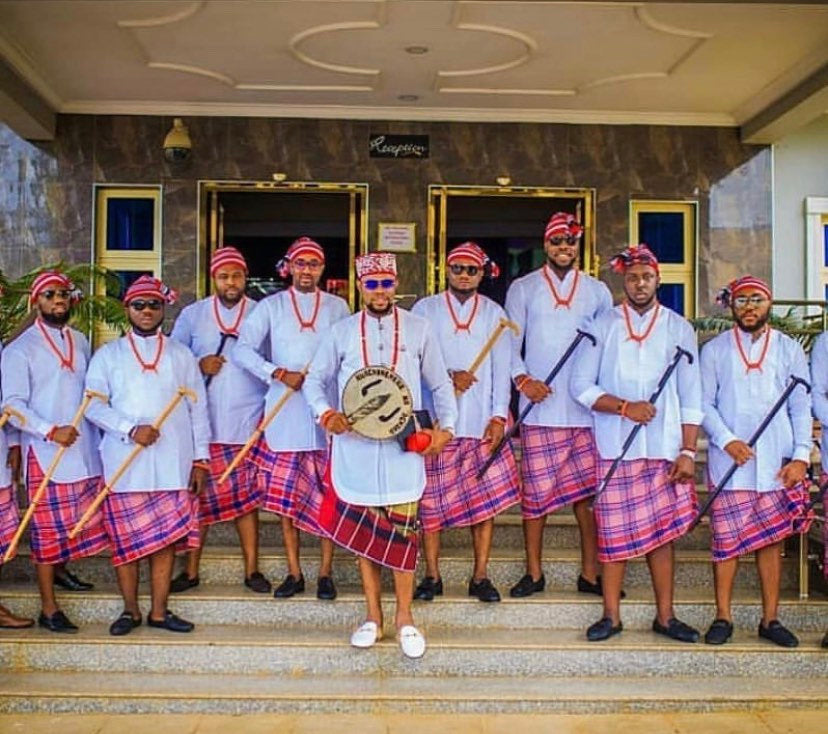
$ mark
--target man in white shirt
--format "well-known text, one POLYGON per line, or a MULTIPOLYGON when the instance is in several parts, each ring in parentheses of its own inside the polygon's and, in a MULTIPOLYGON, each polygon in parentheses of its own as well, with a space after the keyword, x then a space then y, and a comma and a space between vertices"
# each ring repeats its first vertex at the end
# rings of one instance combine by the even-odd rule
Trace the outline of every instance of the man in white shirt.
MULTIPOLYGON (((819 488, 826 487, 828 483, 828 331, 818 337, 811 351, 811 369, 813 413, 820 422, 822 431, 820 444, 821 452, 821 474, 819 478, 819 488)), ((828 580, 828 522, 823 522, 823 540, 824 548, 823 571, 828 580)), ((828 490, 822 496, 823 515, 828 507, 828 490)), ((826 632, 821 643, 823 648, 828 648, 828 632, 826 632)))
MULTIPOLYGON (((232 361, 232 354, 242 326, 254 311, 256 303, 245 296, 247 265, 243 255, 235 248, 226 246, 216 250, 211 259, 210 269, 214 294, 184 308, 176 320, 170 336, 186 345, 198 360, 199 368, 205 379, 211 430, 210 457, 210 474, 205 491, 199 495, 202 549, 209 525, 232 520, 236 524, 244 559, 244 585, 257 593, 270 593, 271 584, 258 569, 258 510, 262 501, 262 488, 256 477, 256 467, 248 455, 219 486, 218 480, 261 420, 265 389, 261 381, 232 361)), ((188 552, 186 569, 172 580, 171 593, 184 591, 199 584, 198 572, 201 553, 201 548, 188 552)))
POLYGON ((673 607, 674 561, 673 541, 687 532, 697 512, 694 472, 695 450, 699 426, 703 417, 696 340, 692 326, 682 317, 658 303, 656 292, 660 281, 658 261, 646 245, 631 246, 611 260, 614 271, 622 273, 626 301, 600 316, 588 327, 599 343, 594 347, 581 343, 578 369, 571 374, 570 387, 573 397, 594 413, 594 427, 599 459, 597 476, 603 480, 635 423, 642 427, 594 507, 600 561, 603 565, 604 616, 586 631, 589 641, 603 640, 621 632, 620 601, 626 562, 633 557, 646 556, 656 598, 656 614, 652 631, 683 642, 697 642, 699 632, 677 619, 673 607), (677 346, 689 354, 693 362, 681 357, 654 406, 648 400, 669 364, 678 356, 677 346))
POLYGON ((506 318, 504 310, 496 303, 477 292, 484 274, 494 278, 496 266, 475 242, 466 242, 453 248, 447 256, 448 290, 417 301, 411 312, 428 319, 437 338, 457 396, 458 414, 455 436, 439 454, 426 457, 426 488, 420 503, 420 518, 423 529, 426 575, 415 591, 415 598, 429 601, 444 592, 439 569, 440 530, 456 527, 470 527, 474 550, 474 566, 467 593, 485 602, 500 602, 500 594, 488 577, 487 568, 491 547, 495 516, 520 501, 518 472, 511 447, 505 446, 480 480, 475 475, 503 439, 510 398, 510 373, 511 348, 508 335, 503 333, 475 373, 468 369, 488 340, 506 318))
POLYGON ((151 609, 146 620, 149 626, 184 633, 192 631, 194 625, 172 613, 167 606, 176 543, 182 551, 199 547, 198 495, 208 478, 210 429, 205 390, 195 358, 185 346, 161 333, 165 304, 174 302, 177 294, 156 278, 144 275, 137 279, 127 290, 123 298, 131 329, 124 337, 105 344, 94 354, 87 375, 87 387, 108 397, 108 403, 96 399, 88 411, 90 419, 104 432, 100 448, 106 483, 110 481, 136 446, 144 447, 110 490, 103 505, 104 523, 112 545, 112 556, 125 609, 110 627, 110 635, 126 635, 143 622, 138 600, 139 560, 148 556, 151 576, 151 609), (153 425, 182 388, 196 394, 195 402, 189 396, 180 401, 158 430, 153 425))
POLYGON ((724 644, 732 635, 732 592, 740 556, 754 552, 762 591, 763 615, 758 628, 759 636, 784 647, 797 647, 798 639, 777 618, 780 592, 781 562, 784 538, 808 528, 802 521, 808 498, 806 479, 812 441, 811 399, 803 387, 796 388, 751 449, 747 442, 794 376, 806 381, 809 376, 807 361, 801 344, 767 324, 772 304, 770 287, 761 279, 746 275, 731 282, 719 295, 719 302, 730 307, 736 325, 705 344, 701 354, 704 426, 710 440, 708 462, 710 487, 715 487, 735 461, 739 467, 711 506, 712 547, 717 613, 704 639, 709 644, 724 644))
POLYGON ((300 563, 299 529, 321 537, 321 559, 317 582, 317 598, 331 600, 337 595, 332 575, 333 545, 318 525, 318 512, 322 497, 322 482, 326 461, 326 438, 301 392, 306 367, 312 358, 321 337, 331 325, 348 316, 349 310, 346 300, 319 289, 325 263, 324 251, 318 243, 307 237, 301 237, 290 246, 283 261, 283 273, 291 275, 292 285, 287 289, 263 299, 242 327, 238 344, 233 354, 234 361, 268 386, 265 408, 266 414, 288 389, 296 391, 266 429, 263 439, 252 451, 263 486, 263 509, 281 515, 283 537, 288 566, 287 576, 274 592, 276 598, 286 598, 305 591, 305 582, 300 563))
POLYGON ((358 555, 367 608, 366 621, 352 634, 351 645, 361 648, 371 647, 382 637, 381 568, 385 566, 394 570, 397 634, 404 655, 415 658, 424 655, 426 641, 414 625, 411 611, 418 546, 418 504, 426 484, 423 456, 415 450, 404 450, 396 439, 374 440, 355 433, 341 406, 341 398, 329 395, 341 396, 350 376, 365 367, 385 366, 395 373, 408 386, 415 410, 421 408, 421 382, 432 392, 439 429, 423 429, 428 445, 424 452, 436 455, 454 435, 457 411, 453 390, 440 349, 427 321, 393 305, 397 282, 395 256, 389 253, 373 253, 356 258, 356 268, 364 310, 334 325, 319 345, 303 388, 309 403, 322 426, 333 435, 328 471, 330 479, 320 511, 320 522, 336 543, 358 555))
POLYGON ((521 395, 520 408, 535 404, 520 428, 522 448, 522 507, 526 552, 526 573, 510 591, 512 597, 524 597, 543 590, 546 584, 541 561, 544 527, 547 515, 571 504, 579 526, 581 546, 581 571, 577 580, 577 590, 600 595, 602 590, 597 553, 595 523, 589 501, 595 491, 595 446, 590 412, 572 398, 567 388, 570 375, 579 368, 576 354, 570 358, 550 388, 543 381, 585 323, 611 308, 612 298, 606 285, 578 269, 579 243, 584 231, 573 215, 559 211, 550 218, 544 234, 544 245, 547 261, 541 268, 513 282, 507 294, 505 310, 521 331, 519 336, 513 336, 512 377, 521 395))
MULTIPOLYGON (((56 567, 70 560, 96 554, 109 546, 100 514, 96 512, 81 534, 70 540, 67 532, 93 501, 99 488, 101 469, 98 453, 98 432, 85 418, 76 429, 70 424, 84 397, 84 379, 90 355, 90 347, 84 335, 68 326, 73 303, 81 296, 74 285, 62 272, 48 271, 38 275, 31 285, 30 301, 37 311, 35 322, 6 347, 2 355, 2 389, 4 402, 23 416, 24 421, 11 420, 22 432, 22 454, 29 502, 41 483, 45 472, 61 447, 67 449, 57 466, 33 515, 30 527, 31 556, 36 566, 42 607, 37 624, 51 631, 75 633, 78 629, 58 607, 55 597, 56 567)), ((80 583, 78 590, 92 586, 80 583)))

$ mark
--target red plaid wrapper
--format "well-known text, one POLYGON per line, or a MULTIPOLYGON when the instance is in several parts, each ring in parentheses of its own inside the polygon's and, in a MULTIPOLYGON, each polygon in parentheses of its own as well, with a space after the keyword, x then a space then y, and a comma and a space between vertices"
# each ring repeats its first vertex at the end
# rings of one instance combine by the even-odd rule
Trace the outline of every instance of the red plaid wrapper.
POLYGON ((547 427, 523 424, 521 428, 522 450, 521 472, 523 485, 522 490, 522 516, 526 519, 541 518, 561 508, 592 496, 596 489, 596 450, 592 430, 588 428, 547 427))
POLYGON ((248 514, 262 505, 262 487, 257 478, 257 469, 248 454, 221 485, 216 482, 235 457, 242 446, 231 444, 210 444, 210 474, 205 489, 199 496, 200 521, 204 526, 232 520, 248 514))
POLYGON ((178 552, 198 548, 200 544, 200 528, 197 496, 188 490, 159 491, 110 492, 103 505, 104 525, 111 540, 113 565, 118 566, 135 561, 152 554, 174 543, 178 552))
POLYGON ((450 441, 437 456, 425 456, 426 487, 420 503, 420 520, 424 531, 431 532, 453 527, 464 527, 477 524, 491 518, 520 501, 519 480, 516 463, 510 446, 504 446, 495 461, 479 481, 475 474, 489 457, 491 444, 472 438, 455 438, 450 441))
MULTIPOLYGON (((30 543, 32 560, 37 564, 53 565, 96 554, 109 547, 100 512, 95 513, 76 537, 70 540, 68 535, 102 488, 100 476, 68 483, 57 483, 50 481, 32 516, 30 527, 30 543)), ((29 502, 45 475, 33 451, 29 449, 27 456, 26 480, 29 502)))
POLYGON ((318 524, 319 510, 322 502, 324 474, 327 461, 327 452, 322 450, 295 452, 275 452, 270 450, 263 437, 251 450, 252 460, 258 468, 258 476, 262 494, 262 509, 290 518, 298 529, 318 536, 327 537, 318 524))
MULTIPOLYGON (((826 579, 828 579, 828 520, 824 519, 822 524, 823 528, 823 545, 824 549, 823 570, 826 579)), ((823 497, 822 505, 823 509, 823 518, 828 514, 828 491, 823 497)), ((819 479, 819 486, 822 487, 828 482, 828 473, 822 472, 819 479)))
MULTIPOLYGON (((621 462, 605 490, 595 503, 594 509, 600 562, 620 561, 641 556, 685 534, 688 530, 697 512, 697 498, 694 482, 675 484, 668 482, 668 473, 672 463, 662 459, 637 459, 621 462)), ((598 466, 599 476, 604 476, 613 462, 601 459, 598 466)))
MULTIPOLYGON (((17 529, 19 522, 19 514, 13 485, 0 488, 0 560, 4 557, 10 543, 17 529)), ((12 558, 17 554, 12 554, 12 558)))

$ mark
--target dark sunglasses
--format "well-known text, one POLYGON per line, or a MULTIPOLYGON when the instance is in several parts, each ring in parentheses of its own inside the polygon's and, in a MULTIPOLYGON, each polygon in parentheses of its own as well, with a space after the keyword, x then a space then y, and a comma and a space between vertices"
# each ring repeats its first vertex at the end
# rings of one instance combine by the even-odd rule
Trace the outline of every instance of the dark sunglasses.
POLYGON ((554 236, 549 239, 549 243, 555 246, 559 246, 563 244, 570 245, 575 245, 577 242, 577 238, 570 236, 554 236))
POLYGON ((737 296, 733 298, 733 305, 737 308, 746 308, 749 304, 753 306, 761 306, 770 300, 761 295, 754 295, 752 296, 737 296))
POLYGON ((477 275, 480 270, 479 266, 473 265, 450 264, 449 268, 450 272, 454 275, 461 275, 464 271, 468 273, 468 275, 473 276, 477 275))
POLYGON ((371 279, 363 280, 363 286, 366 290, 371 291, 375 290, 380 287, 386 290, 392 288, 395 284, 395 280, 390 278, 381 280, 371 279))
POLYGON ((52 300, 56 297, 67 299, 71 298, 72 293, 68 290, 62 289, 57 290, 53 289, 49 289, 42 292, 39 294, 48 300, 52 300))
POLYGON ((146 300, 137 299, 129 302, 129 307, 137 311, 142 311, 146 309, 154 311, 160 310, 162 306, 162 301, 156 299, 146 300))

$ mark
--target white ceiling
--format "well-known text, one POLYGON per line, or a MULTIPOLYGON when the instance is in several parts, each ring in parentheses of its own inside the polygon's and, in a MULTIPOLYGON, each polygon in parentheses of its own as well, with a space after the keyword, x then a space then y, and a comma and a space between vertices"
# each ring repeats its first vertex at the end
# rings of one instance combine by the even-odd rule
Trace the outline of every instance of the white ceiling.
POLYGON ((302 116, 447 120, 525 120, 587 122, 741 125, 828 63, 828 3, 507 2, 498 0, 97 0, 0 0, 0 55, 59 112, 302 116), (426 46, 425 54, 411 55, 406 47, 426 46), (400 101, 400 95, 417 95, 415 101, 400 101))

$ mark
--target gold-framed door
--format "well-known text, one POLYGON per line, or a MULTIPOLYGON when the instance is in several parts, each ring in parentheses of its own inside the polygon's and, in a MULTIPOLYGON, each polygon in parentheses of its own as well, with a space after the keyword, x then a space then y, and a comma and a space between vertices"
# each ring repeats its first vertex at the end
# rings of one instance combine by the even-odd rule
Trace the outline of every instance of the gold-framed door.
POLYGON ((338 194, 348 197, 348 260, 349 264, 348 287, 348 301, 352 312, 356 305, 356 282, 353 264, 357 255, 368 253, 368 205, 369 185, 364 183, 256 181, 198 180, 198 270, 197 295, 200 299, 207 293, 209 281, 207 265, 214 250, 224 244, 224 214, 219 195, 224 192, 246 192, 269 193, 276 195, 317 194, 338 194))
MULTIPOLYGON (((584 235, 582 241, 582 266, 585 271, 597 277, 600 267, 600 261, 595 242, 595 190, 588 188, 573 188, 455 185, 429 185, 428 193, 426 260, 426 293, 430 295, 445 287, 446 279, 445 259, 447 252, 447 231, 452 197, 477 197, 547 199, 574 199, 582 201, 582 205, 576 208, 576 213, 584 227, 584 235)), ((544 222, 539 225, 538 242, 541 247, 544 222)))

